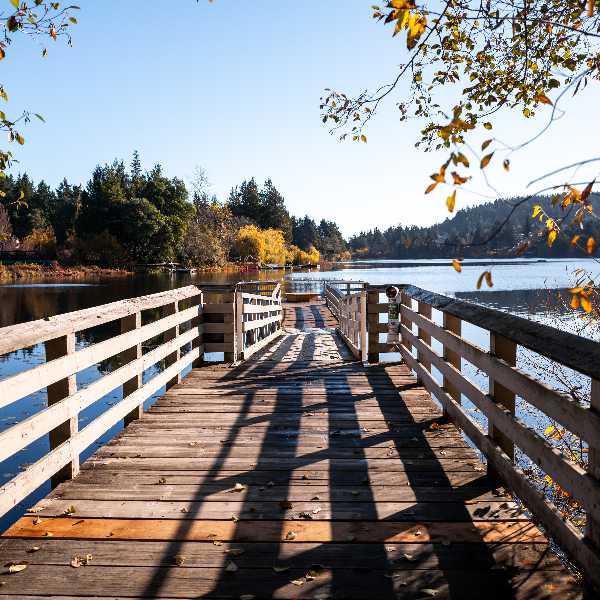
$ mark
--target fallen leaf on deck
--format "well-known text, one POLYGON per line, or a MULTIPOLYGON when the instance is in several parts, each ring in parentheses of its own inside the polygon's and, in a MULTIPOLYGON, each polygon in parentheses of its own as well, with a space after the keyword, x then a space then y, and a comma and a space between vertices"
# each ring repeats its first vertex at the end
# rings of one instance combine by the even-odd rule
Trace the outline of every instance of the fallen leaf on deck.
POLYGON ((442 541, 442 545, 449 546, 451 542, 449 537, 444 537, 442 541))
POLYGON ((464 501, 464 504, 470 505, 471 504, 475 504, 478 502, 473 500, 467 500, 469 501, 464 501))
POLYGON ((77 568, 86 564, 86 560, 79 556, 74 559, 70 563, 72 567, 77 568))
POLYGON ((0 586, 4 585, 8 582, 0 582, 0 586))
POLYGON ((241 554, 245 552, 247 550, 243 549, 232 549, 230 550, 225 550, 226 553, 232 556, 236 556, 241 554))
POLYGON ((209 533, 207 537, 217 537, 217 534, 211 533, 210 535, 209 533))
POLYGON ((405 464, 413 465, 415 463, 412 461, 406 461, 405 464))
POLYGON ((389 546, 385 548, 386 550, 386 551, 390 552, 397 551, 397 547, 396 547, 389 546))
POLYGON ((404 514, 408 516, 414 515, 414 510, 412 509, 408 510, 404 513, 404 514))
POLYGON ((71 526, 72 528, 73 526, 86 522, 82 519, 80 520, 79 520, 73 523, 71 526))
POLYGON ((438 593, 438 590, 429 589, 427 588, 423 588, 425 589, 421 589, 420 592, 421 593, 427 596, 433 597, 434 596, 438 593))
POLYGON ((36 513, 45 510, 45 507, 37 506, 35 506, 35 507, 27 509, 27 511, 25 512, 32 513, 36 513))
POLYGON ((254 505, 252 504, 250 508, 249 507, 249 511, 254 512, 256 509, 254 505))
POLYGON ((215 540, 214 542, 213 540, 213 545, 218 546, 222 546, 224 542, 223 541, 219 541, 215 540))
POLYGON ((27 566, 28 565, 11 565, 9 568, 9 573, 15 573, 24 570, 27 566))
POLYGON ((189 510, 188 509, 184 507, 184 508, 181 509, 181 512, 184 513, 189 513, 189 510))
POLYGON ((281 502, 280 502, 279 506, 282 508, 286 509, 290 509, 294 507, 293 502, 292 504, 289 500, 285 500, 281 502))
POLYGON ((47 531, 46 531, 44 535, 44 536, 49 537, 53 536, 53 534, 47 531))
POLYGON ((363 480, 363 484, 364 483, 368 484, 371 483, 371 480, 367 477, 366 476, 363 480))
POLYGON ((362 454, 362 450, 358 449, 356 449, 352 452, 355 454, 362 454))
POLYGON ((269 486, 274 486, 274 484, 272 481, 267 484, 269 486))
POLYGON ((167 483, 167 482, 166 478, 160 478, 159 481, 160 485, 161 484, 167 483))
POLYGON ((38 547, 32 547, 27 549, 28 552, 36 552, 40 550, 42 548, 38 547))
POLYGON ((318 495, 317 495, 312 498, 310 499, 313 500, 319 500, 322 498, 318 495))
POLYGON ((288 566, 274 566, 273 569, 276 572, 283 572, 289 570, 290 567, 288 566))
POLYGON ((429 428, 432 430, 439 430, 440 427, 439 424, 434 422, 434 423, 431 424, 429 428))
POLYGON ((419 530, 418 529, 415 533, 415 536, 419 536, 421 535, 421 531, 419 530))
POLYGON ((484 468, 480 467, 474 467, 474 471, 484 471, 484 468))
POLYGON ((238 570, 238 568, 232 560, 228 566, 227 565, 226 572, 234 572, 238 570))
POLYGON ((384 576, 388 578, 396 578, 400 577, 400 574, 396 573, 388 573, 384 575, 384 576))
POLYGON ((406 440, 401 446, 401 448, 407 448, 408 446, 408 440, 406 440))
POLYGON ((259 488, 259 491, 263 491, 267 488, 263 486, 259 488))
POLYGON ((307 474, 304 474, 302 478, 303 479, 308 480, 309 478, 307 474))
POLYGON ((446 452, 444 451, 440 451, 440 455, 446 455, 446 452))
POLYGON ((313 514, 317 514, 322 511, 322 507, 321 509, 320 507, 313 510, 313 514))
POLYGON ((346 538, 348 539, 346 540, 351 541, 355 539, 355 536, 351 535, 346 538))
POLYGON ((369 531, 370 529, 368 525, 369 524, 363 523, 361 525, 361 529, 366 530, 364 531, 369 531))
POLYGON ((559 589, 556 586, 548 585, 548 588, 553 590, 555 589, 559 589))
POLYGON ((530 564, 534 564, 532 561, 524 560, 524 563, 530 564))
POLYGON ((288 532, 286 535, 286 540, 292 540, 296 539, 297 535, 295 532, 288 532))
POLYGON ((194 446, 198 444, 199 442, 197 441, 196 441, 189 443, 190 446, 194 446))
POLYGON ((87 554, 86 559, 86 565, 89 565, 91 563, 92 559, 92 554, 87 554))
POLYGON ((412 438, 412 441, 418 442, 418 438, 417 437, 413 437, 415 438, 412 438))
POLYGON ((178 566, 182 566, 183 565, 185 561, 185 557, 181 555, 177 555, 173 557, 175 561, 178 566))
POLYGON ((300 586, 304 584, 305 582, 301 580, 291 580, 290 582, 295 585, 300 586))
POLYGON ((404 556, 407 560, 412 562, 417 561, 417 557, 416 559, 413 555, 411 555, 404 553, 404 556))
POLYGON ((244 490, 245 488, 246 487, 239 483, 236 483, 234 489, 239 492, 240 491, 244 490))
POLYGON ((238 522, 240 519, 238 517, 234 516, 232 516, 232 521, 234 522, 238 522))
POLYGON ((307 581, 311 581, 317 578, 318 576, 318 575, 315 571, 311 570, 306 574, 305 578, 307 581))
POLYGON ((301 512, 299 516, 300 518, 311 519, 313 518, 313 515, 311 513, 307 512, 301 512))
POLYGON ((471 532, 475 532, 478 530, 474 527, 470 529, 471 532))
POLYGON ((221 438, 220 443, 225 443, 229 440, 227 439, 222 439, 221 438))
POLYGON ((253 600, 255 596, 253 595, 243 595, 239 597, 239 600, 253 600))

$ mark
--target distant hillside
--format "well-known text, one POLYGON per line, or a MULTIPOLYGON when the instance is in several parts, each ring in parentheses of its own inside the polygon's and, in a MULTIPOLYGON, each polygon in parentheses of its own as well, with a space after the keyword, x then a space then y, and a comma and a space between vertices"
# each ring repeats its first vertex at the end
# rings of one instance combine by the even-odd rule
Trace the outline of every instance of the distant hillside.
MULTIPOLYGON (((458 210, 454 216, 437 225, 440 235, 448 234, 454 228, 459 232, 476 228, 480 221, 484 229, 489 229, 498 218, 504 220, 509 213, 511 208, 503 198, 495 201, 458 210)), ((553 210, 551 206, 551 201, 554 196, 536 196, 517 208, 511 218, 511 222, 517 230, 521 229, 526 218, 531 218, 534 205, 540 205, 547 213, 558 216, 563 212, 557 204, 553 210)), ((594 198, 591 205, 600 205, 600 193, 592 193, 589 198, 594 198)), ((508 198, 508 201, 518 203, 523 197, 508 198)))
MULTIPOLYGON (((546 243, 548 230, 545 225, 532 217, 534 207, 539 204, 549 216, 558 220, 564 218, 572 207, 563 212, 559 202, 552 208, 552 196, 540 196, 532 198, 517 208, 506 226, 487 244, 482 243, 498 230, 513 208, 503 199, 477 206, 460 209, 453 217, 429 227, 404 227, 400 224, 388 227, 384 232, 377 228, 348 238, 348 245, 355 258, 448 258, 456 255, 457 247, 472 244, 476 245, 461 249, 460 253, 465 257, 506 256, 516 256, 518 248, 527 240, 530 244, 525 256, 550 256, 554 257, 581 256, 581 249, 568 247, 572 237, 579 234, 586 242, 589 236, 597 240, 596 247, 600 249, 600 223, 593 218, 584 219, 584 229, 575 224, 565 230, 566 236, 558 235, 551 249, 546 243)), ((591 194, 592 206, 600 204, 600 194, 591 194)), ((517 204, 522 197, 508 199, 517 204)))

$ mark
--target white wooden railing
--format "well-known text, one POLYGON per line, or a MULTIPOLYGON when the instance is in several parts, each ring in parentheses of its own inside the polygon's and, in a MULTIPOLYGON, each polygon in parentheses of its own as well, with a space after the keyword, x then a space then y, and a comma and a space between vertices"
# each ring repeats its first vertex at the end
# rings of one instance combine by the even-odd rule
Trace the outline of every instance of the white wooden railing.
POLYGON ((5 513, 50 478, 52 487, 76 475, 79 469, 79 454, 122 418, 126 424, 140 417, 143 410, 143 402, 165 385, 167 389, 179 382, 182 370, 201 359, 205 349, 202 337, 204 328, 202 321, 205 308, 202 292, 194 286, 122 301, 0 329, 0 355, 41 343, 45 344, 46 362, 0 381, 0 406, 6 406, 47 387, 48 407, 0 433, 0 461, 8 458, 44 435, 49 434, 50 452, 0 488, 0 514, 5 513), (116 320, 121 321, 121 334, 77 351, 75 347, 75 332, 116 320), (78 414, 120 386, 123 386, 123 398, 82 430, 78 431, 78 414), (117 355, 121 356, 121 367, 78 391, 76 381, 77 373, 117 355), (141 312, 150 309, 162 309, 162 319, 141 326, 141 312), (164 370, 146 383, 141 382, 143 372, 163 360, 164 370), (163 334, 163 343, 146 354, 142 354, 142 343, 163 334), (192 349, 181 357, 180 348, 191 343, 192 349), (180 326, 188 329, 180 334, 180 326))
MULTIPOLYGON (((600 343, 506 313, 432 293, 413 286, 397 285, 401 290, 400 323, 401 339, 398 344, 381 343, 378 336, 388 330, 388 324, 379 320, 380 314, 387 313, 387 303, 379 301, 387 286, 367 285, 365 290, 366 304, 367 326, 367 354, 369 363, 378 362, 380 353, 400 352, 403 360, 432 395, 442 404, 445 414, 486 457, 489 473, 497 476, 515 493, 583 574, 585 582, 593 590, 585 597, 600 598, 600 343), (518 345, 591 378, 591 404, 587 405, 553 388, 518 368, 516 363, 518 345), (536 431, 516 416, 516 395, 579 438, 589 449, 587 473, 536 431), (544 493, 530 481, 515 462, 515 445, 586 511, 586 527, 584 535, 569 521, 544 493), (460 336, 463 320, 490 332, 490 351, 480 348, 460 336), (489 394, 462 372, 462 361, 466 361, 489 378, 489 394), (460 404, 463 396, 472 402, 487 419, 489 429, 485 432, 460 404), (442 313, 443 325, 436 324, 432 319, 432 308, 442 313), (442 345, 441 354, 432 348, 432 338, 442 345), (432 372, 432 366, 442 375, 439 381, 432 372)), ((342 336, 354 352, 355 338, 351 338, 361 320, 355 321, 358 294, 341 295, 338 287, 328 286, 330 307, 335 297, 342 336)))
POLYGON ((338 302, 339 310, 338 316, 339 326, 338 330, 342 338, 355 356, 361 360, 367 361, 367 294, 364 290, 353 294, 346 295, 340 298, 338 302))
POLYGON ((273 284, 269 282, 261 282, 254 284, 238 284, 238 291, 236 292, 237 356, 240 360, 246 359, 269 343, 282 333, 281 324, 282 320, 281 287, 279 283, 273 284), (256 293, 251 293, 244 291, 249 285, 256 286, 252 288, 256 293))

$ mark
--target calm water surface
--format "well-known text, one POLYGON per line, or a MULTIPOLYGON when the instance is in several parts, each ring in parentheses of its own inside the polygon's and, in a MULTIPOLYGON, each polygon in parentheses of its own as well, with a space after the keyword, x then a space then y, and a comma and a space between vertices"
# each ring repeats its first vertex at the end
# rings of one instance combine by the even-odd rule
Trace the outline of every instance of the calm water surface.
MULTIPOLYGON (((464 260, 460 275, 451 267, 449 261, 403 261, 355 262, 338 265, 330 271, 263 271, 259 274, 220 273, 187 275, 167 274, 106 278, 22 279, 0 284, 0 328, 130 298, 159 292, 191 284, 222 284, 248 280, 283 279, 283 291, 321 290, 322 284, 318 279, 360 280, 375 284, 407 283, 432 291, 543 320, 537 296, 540 289, 564 289, 573 285, 575 270, 588 267, 593 273, 595 261, 550 260, 543 262, 536 260, 498 261, 492 267, 494 287, 476 291, 477 279, 490 263, 464 260)), ((44 456, 49 450, 48 438, 44 436, 0 464, 0 485, 7 483, 13 477, 44 456)), ((0 409, 0 430, 27 419, 47 406, 46 389, 0 409)), ((0 380, 45 362, 44 348, 42 344, 0 356, 0 380)), ((77 351, 119 333, 120 324, 116 322, 77 333, 77 351)), ((0 520, 0 531, 4 531, 22 515, 24 511, 51 492, 48 481, 0 520)), ((122 398, 122 389, 118 388, 80 414, 80 428, 84 427, 122 398)), ((119 356, 77 374, 77 389, 87 386, 119 366, 119 356)), ((462 335, 485 350, 489 349, 489 333, 465 323, 462 335)), ((122 424, 118 423, 80 455, 81 463, 91 456, 97 447, 105 444, 121 430, 122 424)), ((483 388, 487 390, 487 380, 465 363, 462 369, 483 388)), ((144 382, 149 381, 162 368, 158 365, 144 373, 144 382)), ((159 318, 158 312, 144 314, 144 324, 159 318)), ((146 408, 165 392, 161 390, 145 403, 146 408)), ((397 353, 380 357, 386 360, 398 360, 397 353)), ((434 311, 433 319, 441 325, 441 314, 434 311)), ((434 341, 434 349, 441 353, 441 346, 434 341)), ((485 419, 475 414, 484 427, 485 419)), ((562 325, 567 329, 571 326, 566 322, 562 325)))

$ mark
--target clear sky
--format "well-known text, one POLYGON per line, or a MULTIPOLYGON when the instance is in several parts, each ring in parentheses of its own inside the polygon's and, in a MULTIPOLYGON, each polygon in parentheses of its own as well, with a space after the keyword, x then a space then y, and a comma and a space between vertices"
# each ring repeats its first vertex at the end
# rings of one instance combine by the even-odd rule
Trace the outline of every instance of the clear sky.
MULTIPOLYGON (((47 123, 35 120, 18 130, 26 140, 25 146, 10 145, 19 162, 11 172, 26 171, 36 182, 42 179, 56 187, 65 176, 71 184, 86 184, 95 165, 123 158, 129 165, 134 150, 138 149, 144 169, 160 163, 168 176, 186 177, 198 164, 207 170, 219 200, 226 200, 230 188, 253 176, 260 185, 269 177, 284 196, 290 213, 337 221, 346 236, 374 226, 384 229, 397 223, 427 225, 447 218, 445 199, 449 194, 441 186, 428 196, 422 195, 431 175, 446 159, 448 151, 428 154, 414 148, 422 122, 399 123, 397 105, 407 84, 383 106, 377 118, 365 131, 369 143, 340 142, 319 119, 319 99, 327 87, 351 94, 392 81, 406 54, 405 35, 391 39, 392 29, 372 21, 372 0, 277 2, 262 0, 170 0, 78 0, 81 11, 72 12, 80 24, 71 28, 74 48, 48 39, 48 56, 42 59, 40 47, 18 35, 0 65, 9 102, 3 109, 10 119, 24 109, 41 114, 47 123)), ((506 174, 495 159, 487 170, 500 195, 523 194, 530 179, 578 160, 599 156, 598 86, 593 84, 565 105, 569 112, 540 140, 512 157, 511 174, 506 174)), ((494 134, 511 145, 523 141, 541 129, 550 110, 541 106, 535 119, 527 120, 516 110, 492 119, 494 134)), ((599 162, 579 172, 575 181, 590 180, 598 173, 599 162)), ((479 196, 458 192, 457 208, 480 201, 479 196)), ((472 191, 494 195, 477 177, 470 183, 472 191)), ((490 136, 482 129, 478 143, 490 136)))

